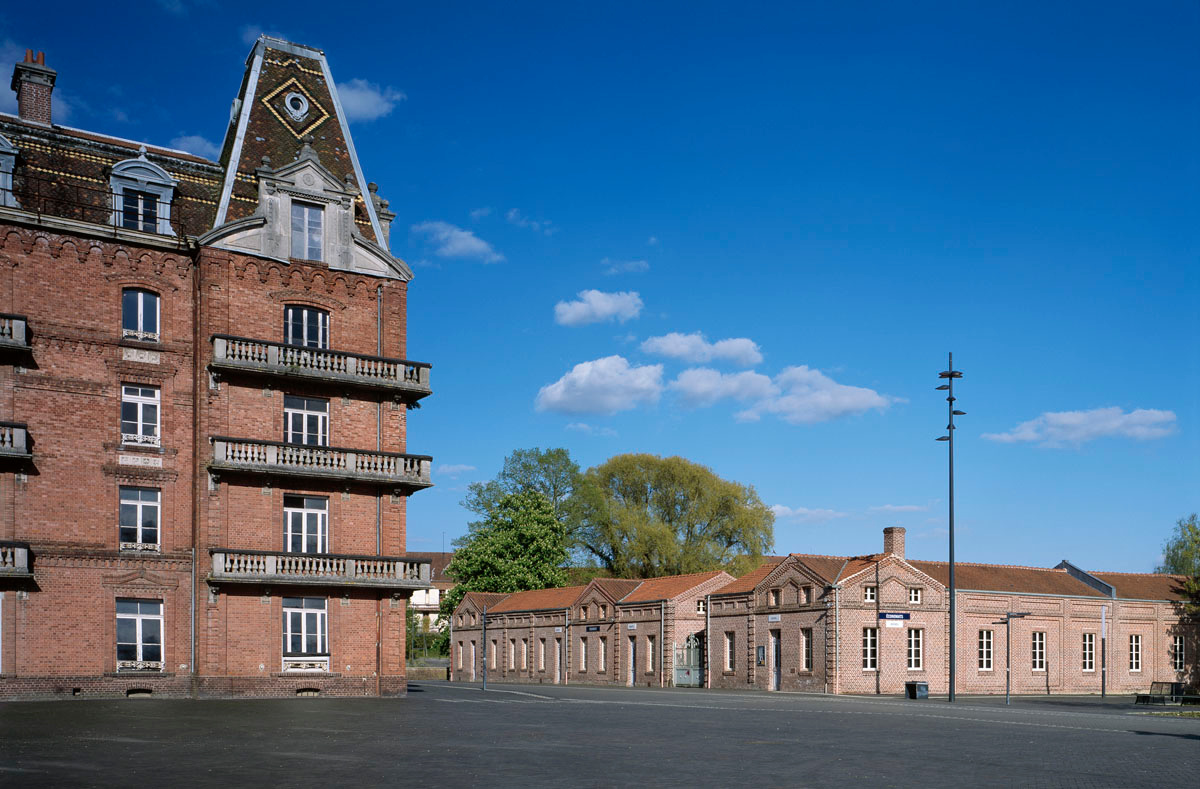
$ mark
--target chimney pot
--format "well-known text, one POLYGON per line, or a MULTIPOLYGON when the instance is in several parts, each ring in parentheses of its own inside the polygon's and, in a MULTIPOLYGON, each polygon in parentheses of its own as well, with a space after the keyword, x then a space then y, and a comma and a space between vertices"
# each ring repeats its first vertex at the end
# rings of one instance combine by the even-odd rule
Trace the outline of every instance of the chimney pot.
POLYGON ((905 536, 906 530, 902 527, 887 527, 883 529, 884 541, 884 553, 894 555, 901 559, 905 559, 905 536))
POLYGON ((17 94, 18 114, 21 119, 43 125, 50 126, 52 122, 51 109, 51 97, 57 74, 55 70, 45 66, 45 54, 39 50, 35 58, 33 49, 27 49, 24 61, 15 65, 10 88, 17 94))

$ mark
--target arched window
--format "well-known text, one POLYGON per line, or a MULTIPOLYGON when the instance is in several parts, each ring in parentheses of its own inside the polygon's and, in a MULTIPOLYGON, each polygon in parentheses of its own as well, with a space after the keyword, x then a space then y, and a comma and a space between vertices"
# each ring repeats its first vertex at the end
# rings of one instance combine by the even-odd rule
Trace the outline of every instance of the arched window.
POLYGON ((122 291, 122 337, 150 342, 158 342, 160 338, 160 300, 158 294, 147 290, 135 288, 127 288, 122 291))
POLYGON ((110 178, 110 186, 112 190, 113 224, 119 227, 166 235, 175 235, 171 225, 171 203, 174 190, 178 183, 164 169, 146 159, 146 150, 143 145, 137 158, 126 160, 114 165, 110 178))
POLYGON ((329 348, 329 312, 317 308, 301 305, 285 305, 285 342, 289 345, 316 348, 329 348))

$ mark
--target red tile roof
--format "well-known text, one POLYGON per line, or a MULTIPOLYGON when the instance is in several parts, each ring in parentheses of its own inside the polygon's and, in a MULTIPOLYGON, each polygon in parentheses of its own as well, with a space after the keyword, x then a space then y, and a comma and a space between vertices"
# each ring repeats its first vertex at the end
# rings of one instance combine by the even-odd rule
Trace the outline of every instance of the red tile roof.
POLYGON ((502 593, 492 593, 468 592, 464 595, 463 602, 470 601, 477 607, 481 609, 486 606, 490 609, 510 595, 502 593))
POLYGON ((597 586, 604 590, 611 598, 619 602, 624 597, 638 587, 642 580, 633 579, 598 578, 593 580, 597 586))
POLYGON ((631 592, 618 602, 623 604, 654 601, 674 598, 685 594, 695 587, 723 574, 722 570, 656 578, 644 580, 631 592))
POLYGON ((489 609, 489 613, 497 613, 531 611, 553 609, 564 609, 573 605, 585 587, 581 586, 564 587, 517 592, 507 596, 504 601, 489 609))
MULTIPOLYGON (((1045 594, 1100 597, 1104 595, 1068 574, 1066 570, 1017 566, 965 563, 955 562, 956 589, 1037 594, 1045 594)), ((949 583, 948 563, 913 560, 908 563, 944 585, 949 583)))
POLYGON ((736 594, 750 592, 787 557, 765 557, 766 561, 753 571, 736 579, 729 584, 715 591, 712 595, 736 594))
POLYGON ((1183 576, 1160 574, 1139 574, 1108 572, 1093 572, 1089 574, 1115 587, 1117 598, 1148 600, 1166 600, 1175 601, 1183 599, 1183 576))

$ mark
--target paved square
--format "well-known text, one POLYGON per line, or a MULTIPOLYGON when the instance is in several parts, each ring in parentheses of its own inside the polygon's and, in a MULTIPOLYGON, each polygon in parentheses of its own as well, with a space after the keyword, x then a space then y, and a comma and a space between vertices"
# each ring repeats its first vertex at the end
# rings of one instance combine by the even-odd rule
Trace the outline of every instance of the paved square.
POLYGON ((317 699, 230 701, 127 700, 0 703, 0 786, 125 786, 144 783, 169 786, 306 785, 381 786, 700 786, 809 787, 831 786, 1195 787, 1200 770, 1200 719, 1153 718, 1124 698, 1103 703, 1096 699, 1018 699, 1006 709, 1001 698, 962 698, 956 702, 732 692, 511 685, 475 685, 413 682, 407 700, 317 699))

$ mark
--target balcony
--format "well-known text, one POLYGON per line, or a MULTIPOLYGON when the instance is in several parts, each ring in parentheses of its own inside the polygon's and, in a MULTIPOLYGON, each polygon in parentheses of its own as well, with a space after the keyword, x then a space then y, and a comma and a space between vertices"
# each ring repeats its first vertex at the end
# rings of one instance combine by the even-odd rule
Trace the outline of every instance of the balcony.
POLYGON ((27 426, 22 423, 0 421, 0 458, 27 460, 32 458, 27 426))
POLYGON ((27 543, 15 541, 0 541, 0 578, 32 578, 33 574, 30 568, 29 556, 30 551, 27 543))
POLYGON ((395 489, 399 492, 410 492, 432 486, 430 471, 432 456, 291 444, 279 442, 212 436, 214 454, 208 468, 212 472, 234 472, 332 480, 372 484, 395 489))
POLYGON ((0 313, 0 350, 13 350, 23 352, 29 351, 29 338, 26 316, 0 313))
POLYGON ((282 376, 390 393, 408 403, 412 403, 431 394, 429 364, 265 341, 219 334, 212 337, 213 351, 212 369, 275 376, 282 376))
POLYGON ((208 579, 209 583, 238 583, 366 587, 390 589, 431 589, 431 563, 399 557, 288 553, 216 548, 210 550, 212 558, 212 572, 208 579))

